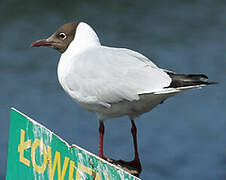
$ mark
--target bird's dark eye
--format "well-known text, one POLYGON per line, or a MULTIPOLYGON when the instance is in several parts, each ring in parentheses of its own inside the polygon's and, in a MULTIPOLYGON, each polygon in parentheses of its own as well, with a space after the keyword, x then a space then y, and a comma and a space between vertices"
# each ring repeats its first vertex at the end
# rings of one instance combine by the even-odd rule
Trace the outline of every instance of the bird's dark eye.
POLYGON ((59 37, 64 40, 65 39, 67 38, 67 35, 64 33, 59 33, 59 37))

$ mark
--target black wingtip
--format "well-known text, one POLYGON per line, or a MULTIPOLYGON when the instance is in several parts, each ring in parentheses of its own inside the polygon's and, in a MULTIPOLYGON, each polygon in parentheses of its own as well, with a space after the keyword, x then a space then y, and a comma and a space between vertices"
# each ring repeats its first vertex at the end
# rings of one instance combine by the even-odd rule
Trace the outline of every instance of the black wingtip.
POLYGON ((208 77, 206 75, 202 74, 176 74, 168 72, 167 73, 170 77, 172 80, 172 81, 169 87, 175 88, 182 87, 190 86, 205 85, 211 85, 218 84, 218 82, 210 81, 208 81, 208 77))
POLYGON ((207 85, 210 85, 219 84, 219 82, 211 81, 206 82, 207 85))

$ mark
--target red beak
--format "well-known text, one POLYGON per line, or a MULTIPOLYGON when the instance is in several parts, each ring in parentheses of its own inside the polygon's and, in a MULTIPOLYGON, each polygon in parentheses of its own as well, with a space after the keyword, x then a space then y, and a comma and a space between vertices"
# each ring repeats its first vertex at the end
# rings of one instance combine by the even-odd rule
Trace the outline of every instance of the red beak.
POLYGON ((51 46, 53 42, 46 39, 40 39, 42 40, 38 40, 32 43, 30 47, 34 47, 47 46, 51 46))

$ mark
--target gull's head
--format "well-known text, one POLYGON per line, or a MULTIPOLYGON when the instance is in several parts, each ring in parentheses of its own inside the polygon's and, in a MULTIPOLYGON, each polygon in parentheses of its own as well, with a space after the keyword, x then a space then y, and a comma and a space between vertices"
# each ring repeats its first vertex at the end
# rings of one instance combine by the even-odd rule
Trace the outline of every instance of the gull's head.
POLYGON ((70 44, 74 39, 77 27, 79 23, 75 22, 70 22, 72 23, 68 23, 61 26, 56 32, 52 34, 49 38, 45 39, 38 40, 31 44, 31 47, 34 47, 47 46, 55 49, 62 53, 66 51, 66 50, 70 44))
POLYGON ((83 22, 73 22, 62 25, 55 33, 54 33, 49 37, 50 38, 38 40, 31 44, 31 47, 36 47, 45 46, 53 48, 57 50, 61 53, 63 53, 67 50, 70 45, 70 44, 74 44, 79 47, 82 48, 83 46, 96 45, 100 44, 97 36, 94 30, 87 24, 83 22))

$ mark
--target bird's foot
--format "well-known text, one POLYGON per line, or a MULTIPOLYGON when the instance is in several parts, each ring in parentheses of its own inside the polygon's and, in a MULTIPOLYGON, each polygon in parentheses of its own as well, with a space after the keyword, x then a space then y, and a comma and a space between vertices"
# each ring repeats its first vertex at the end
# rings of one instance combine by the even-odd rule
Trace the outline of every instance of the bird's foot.
POLYGON ((99 153, 99 155, 98 156, 103 159, 105 160, 109 160, 108 159, 103 153, 99 153))
POLYGON ((138 160, 140 159, 131 161, 127 162, 129 161, 118 160, 115 160, 108 158, 107 157, 107 161, 115 165, 131 174, 137 176, 138 178, 142 170, 140 161, 138 160))
POLYGON ((118 160, 118 163, 123 166, 133 169, 137 170, 139 174, 141 173, 142 169, 141 164, 139 159, 135 159, 131 161, 128 161, 118 160))

